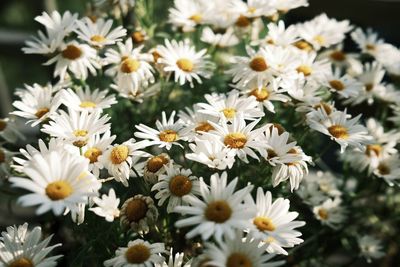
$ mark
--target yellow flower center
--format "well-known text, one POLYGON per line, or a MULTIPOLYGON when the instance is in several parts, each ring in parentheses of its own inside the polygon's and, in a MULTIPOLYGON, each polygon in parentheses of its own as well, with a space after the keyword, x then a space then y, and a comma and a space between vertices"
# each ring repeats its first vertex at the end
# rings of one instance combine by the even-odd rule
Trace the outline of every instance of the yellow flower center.
POLYGON ((159 137, 160 140, 164 142, 172 142, 176 141, 179 137, 176 131, 172 130, 167 130, 160 132, 159 137))
POLYGON ((77 137, 83 137, 87 136, 88 132, 87 130, 77 130, 73 131, 73 134, 77 137))
POLYGON ((303 50, 308 52, 312 50, 313 49, 311 45, 307 42, 303 40, 299 41, 298 41, 294 44, 298 49, 303 50))
POLYGON ((176 65, 182 70, 186 72, 191 72, 193 70, 194 66, 193 62, 190 60, 186 58, 182 58, 176 61, 176 65))
POLYGON ((329 127, 328 128, 328 132, 334 137, 340 139, 347 139, 349 136, 347 128, 341 125, 333 125, 329 127))
POLYGON ((142 244, 137 244, 128 248, 125 253, 126 260, 131 264, 142 264, 147 261, 150 257, 151 253, 150 254, 150 249, 146 246, 142 244))
POLYGON ((366 47, 367 50, 375 50, 376 46, 372 44, 367 44, 366 47))
POLYGON ((309 76, 312 72, 312 68, 310 66, 306 65, 302 65, 300 66, 296 69, 299 73, 303 73, 305 77, 306 76, 309 76))
POLYGON ((131 36, 134 43, 140 44, 141 43, 145 41, 146 36, 140 31, 136 31, 134 32, 133 32, 131 36))
POLYGON ((198 24, 201 23, 202 19, 202 15, 198 13, 194 14, 188 18, 198 24))
POLYGON ((325 42, 325 37, 321 36, 322 35, 318 35, 314 37, 314 39, 319 45, 323 45, 325 42))
POLYGON ((127 204, 125 212, 127 217, 130 222, 138 222, 142 219, 145 218, 148 210, 148 207, 145 201, 139 198, 140 199, 134 199, 132 200, 127 204))
POLYGON ((261 72, 266 70, 268 67, 268 66, 264 58, 260 56, 256 56, 258 57, 254 57, 250 62, 249 65, 251 69, 257 72, 261 72))
POLYGON ((158 59, 162 57, 157 51, 153 51, 152 54, 153 58, 155 63, 157 63, 158 59))
POLYGON ((82 50, 78 47, 74 45, 68 45, 61 53, 63 58, 65 58, 71 60, 75 60, 79 58, 82 54, 82 50))
POLYGON ((242 15, 241 14, 237 20, 236 20, 235 24, 236 26, 244 28, 244 27, 248 27, 251 23, 251 21, 246 17, 242 15))
POLYGON ((224 139, 224 144, 229 147, 231 148, 240 149, 244 147, 247 142, 247 138, 244 134, 240 133, 231 133, 227 135, 226 135, 224 139))
POLYGON ((227 258, 226 267, 251 267, 253 266, 252 262, 249 257, 245 254, 237 252, 234 252, 227 258))
POLYGON ((342 91, 345 87, 345 86, 342 81, 338 80, 333 80, 329 81, 330 86, 334 89, 338 91, 342 91))
POLYGON ((172 177, 169 183, 169 189, 173 195, 180 197, 181 197, 190 193, 192 188, 192 181, 186 176, 182 175, 179 175, 172 177))
POLYGON ((0 131, 3 131, 7 126, 7 122, 4 120, 0 119, 0 131))
POLYGON ((324 110, 326 113, 328 115, 332 113, 332 109, 331 106, 324 102, 322 102, 318 104, 313 107, 316 111, 317 110, 321 108, 324 109, 324 110))
POLYGON ((39 108, 35 114, 35 116, 39 119, 43 117, 43 116, 49 112, 49 109, 47 108, 40 108, 40 110, 39 108))
POLYGON ((329 218, 329 214, 327 210, 323 208, 320 208, 318 211, 318 213, 319 217, 323 220, 327 220, 329 218))
POLYGON ((236 113, 236 109, 232 108, 223 108, 225 109, 221 110, 226 118, 229 119, 235 118, 234 117, 236 113))
POLYGON ((381 154, 382 150, 382 146, 378 144, 374 144, 370 145, 367 145, 366 148, 366 155, 368 156, 372 156, 370 155, 375 154, 375 156, 379 156, 381 154))
POLYGON ((89 148, 84 154, 84 156, 90 160, 90 163, 94 163, 98 161, 98 158, 101 154, 102 156, 102 151, 99 149, 95 147, 91 147, 93 148, 89 148))
POLYGON ((214 130, 214 128, 210 123, 206 122, 200 122, 196 128, 195 129, 196 132, 208 132, 212 130, 214 130))
POLYGON ((218 223, 223 223, 229 219, 231 219, 230 218, 232 214, 232 210, 228 203, 224 200, 217 200, 219 201, 210 202, 207 207, 205 211, 205 216, 207 220, 212 221, 218 223))
POLYGON ((91 101, 82 101, 80 105, 78 105, 82 108, 95 108, 97 106, 96 103, 95 103, 91 101))
POLYGON ((253 220, 253 224, 261 231, 274 231, 276 228, 271 219, 267 217, 257 217, 253 220))
POLYGON ((136 72, 140 67, 140 63, 139 61, 128 57, 128 58, 123 59, 122 64, 121 62, 120 70, 124 73, 129 73, 136 72))
POLYGON ((48 184, 45 190, 46 194, 50 199, 55 201, 64 199, 68 197, 72 194, 73 190, 72 186, 66 181, 61 180, 51 183, 48 184))
POLYGON ((260 89, 256 88, 252 90, 249 94, 250 95, 255 96, 257 101, 262 102, 267 99, 268 99, 269 95, 269 94, 268 90, 264 87, 260 89))
POLYGON ((110 159, 113 164, 120 164, 126 160, 128 158, 129 154, 129 149, 127 146, 123 145, 119 145, 115 147, 114 147, 111 152, 110 155, 110 159))
POLYGON ((374 85, 370 83, 369 84, 365 84, 365 90, 368 92, 372 91, 374 87, 374 85))
POLYGON ((0 164, 5 162, 5 152, 4 151, 0 149, 0 164))
POLYGON ((106 40, 106 38, 104 36, 100 35, 93 35, 90 39, 91 41, 96 42, 102 42, 106 40))
POLYGON ((330 54, 331 59, 335 60, 336 61, 340 61, 340 62, 345 60, 346 58, 346 54, 339 50, 335 51, 330 54))
POLYGON ((8 267, 34 267, 34 266, 31 260, 23 257, 24 258, 20 258, 16 260, 9 264, 8 263, 8 267))
POLYGON ((391 173, 391 170, 389 166, 384 163, 380 163, 377 168, 380 174, 383 175, 387 175, 391 173))
POLYGON ((271 159, 278 156, 276 152, 275 151, 271 149, 267 149, 267 154, 268 152, 267 158, 270 159, 271 159))
POLYGON ((159 156, 152 157, 152 158, 148 160, 147 164, 147 168, 149 172, 155 173, 160 170, 163 166, 169 162, 169 159, 165 157, 162 155, 157 155, 159 156))

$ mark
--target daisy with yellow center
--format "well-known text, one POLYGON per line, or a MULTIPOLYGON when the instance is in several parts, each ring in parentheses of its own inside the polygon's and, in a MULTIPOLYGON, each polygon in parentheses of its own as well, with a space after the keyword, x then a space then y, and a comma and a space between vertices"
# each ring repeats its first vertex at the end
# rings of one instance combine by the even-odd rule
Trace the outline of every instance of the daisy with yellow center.
POLYGON ((169 213, 173 212, 174 208, 179 205, 182 205, 184 196, 192 196, 200 194, 200 189, 199 182, 197 177, 192 175, 192 173, 190 170, 181 168, 171 163, 165 166, 166 173, 159 176, 158 182, 152 187, 151 191, 157 191, 155 198, 159 200, 157 205, 162 206, 168 199, 167 212, 169 213))
POLYGON ((376 176, 382 178, 391 186, 400 184, 400 160, 399 155, 395 154, 380 160, 375 168, 373 172, 376 176))
POLYGON ((51 236, 43 239, 42 231, 40 227, 36 227, 31 230, 28 230, 28 224, 26 223, 20 226, 11 226, 1 233, 2 238, 0 240, 0 262, 1 266, 14 267, 23 267, 46 266, 57 266, 57 260, 63 256, 60 255, 48 257, 48 254, 55 248, 61 246, 61 244, 57 244, 52 246, 47 246, 51 240, 51 236))
POLYGON ((146 182, 153 185, 153 184, 157 183, 159 175, 164 174, 166 170, 165 166, 171 162, 171 160, 168 154, 164 153, 161 154, 157 155, 156 155, 149 158, 145 163, 143 176, 146 182))
POLYGON ((104 266, 108 267, 125 266, 154 266, 154 264, 161 264, 165 259, 160 254, 165 252, 165 247, 163 243, 153 243, 153 244, 141 239, 137 239, 129 242, 127 247, 121 247, 117 249, 115 253, 115 257, 104 262, 104 266))
POLYGON ((326 77, 326 82, 323 84, 327 87, 333 92, 337 93, 338 94, 344 98, 347 98, 352 97, 352 98, 356 97, 360 94, 363 89, 363 84, 350 76, 346 74, 343 76, 341 76, 340 69, 336 68, 331 74, 326 77))
POLYGON ((272 194, 268 191, 264 194, 263 189, 259 187, 257 190, 256 202, 257 210, 257 215, 252 219, 253 227, 250 231, 250 235, 256 239, 269 244, 267 248, 268 253, 275 253, 289 255, 284 248, 293 247, 303 242, 303 240, 299 238, 302 234, 294 229, 305 225, 305 222, 301 221, 295 221, 294 219, 298 216, 298 212, 289 212, 290 203, 288 199, 279 198, 272 202, 272 194))
POLYGON ((134 160, 149 155, 145 152, 141 151, 144 146, 143 142, 135 142, 135 139, 131 139, 121 144, 116 144, 107 148, 98 158, 98 161, 107 169, 109 174, 117 181, 122 183, 125 187, 129 186, 128 181, 131 176, 135 176, 134 171, 131 169, 136 167, 133 165, 137 162, 134 160))
POLYGON ((115 97, 112 95, 107 95, 109 90, 102 90, 98 89, 92 90, 88 87, 84 88, 78 88, 74 90, 68 89, 62 90, 61 101, 69 108, 79 111, 83 111, 85 110, 90 112, 95 110, 99 110, 101 111, 110 107, 114 104, 117 103, 115 97))
POLYGON ((107 45, 111 45, 117 42, 123 40, 120 38, 125 36, 127 32, 122 26, 119 26, 112 30, 111 31, 112 24, 112 20, 107 20, 107 21, 102 18, 96 19, 95 22, 87 17, 84 18, 76 21, 77 27, 78 28, 74 31, 78 34, 78 38, 95 47, 100 48, 107 45))
POLYGON ((162 121, 157 120, 156 123, 157 130, 149 127, 143 124, 141 124, 134 126, 140 131, 135 132, 135 136, 144 139, 143 142, 146 146, 150 146, 157 145, 162 148, 163 146, 169 151, 173 145, 183 146, 177 142, 187 137, 183 131, 183 124, 179 120, 175 122, 175 116, 176 112, 173 111, 168 120, 165 112, 162 112, 162 121))
POLYGON ((165 41, 165 45, 161 45, 157 46, 157 51, 161 57, 156 62, 162 64, 163 68, 163 71, 174 74, 174 81, 182 86, 187 82, 193 89, 194 85, 194 81, 202 83, 200 76, 209 79, 212 73, 213 65, 208 59, 209 57, 206 53, 206 48, 198 52, 195 49, 190 43, 188 39, 178 42, 174 40, 170 41, 166 39, 165 41))
POLYGON ((221 176, 215 174, 211 176, 210 189, 201 177, 200 182, 200 187, 201 197, 190 195, 183 196, 183 200, 186 205, 176 207, 175 212, 192 216, 175 222, 178 228, 189 226, 195 226, 186 234, 186 238, 192 238, 200 234, 203 240, 207 240, 213 236, 220 242, 224 235, 233 238, 237 225, 250 225, 249 221, 251 217, 255 215, 255 210, 242 202, 249 194, 252 189, 251 184, 242 189, 234 192, 238 181, 237 177, 227 184, 227 173, 223 172, 221 176))
POLYGON ((324 225, 326 225, 334 229, 335 229, 339 228, 341 224, 345 219, 345 212, 344 208, 340 206, 341 202, 341 198, 337 198, 333 199, 329 198, 323 202, 319 205, 314 207, 313 210, 314 216, 324 225))
POLYGON ((365 144, 373 138, 368 135, 367 129, 362 125, 357 123, 362 115, 352 118, 347 114, 346 109, 344 112, 340 111, 335 111, 328 115, 324 109, 319 109, 314 111, 307 114, 307 119, 309 126, 313 129, 329 136, 333 140, 337 142, 341 147, 341 153, 343 153, 347 146, 354 147, 363 150, 365 144))
POLYGON ((22 196, 19 200, 23 206, 33 206, 40 205, 36 212, 42 214, 50 210, 56 215, 61 215, 65 210, 73 212, 77 212, 77 208, 78 204, 85 204, 89 197, 96 196, 101 184, 97 180, 94 175, 89 172, 86 160, 81 157, 77 157, 64 150, 61 146, 58 150, 54 150, 41 154, 37 153, 23 166, 23 172, 30 178, 11 178, 10 180, 14 186, 26 189, 32 193, 22 196))
POLYGON ((326 81, 326 77, 331 73, 331 69, 330 62, 326 59, 317 59, 317 52, 312 52, 308 53, 300 52, 297 57, 297 65, 295 68, 300 79, 305 78, 306 80, 310 80, 318 82, 326 81))
POLYGON ((190 3, 184 0, 174 0, 174 6, 168 10, 169 14, 168 18, 170 23, 176 27, 180 28, 185 32, 189 32, 194 31, 195 27, 199 25, 204 23, 207 19, 212 8, 212 5, 208 5, 205 1, 199 0, 194 0, 190 2, 190 3))

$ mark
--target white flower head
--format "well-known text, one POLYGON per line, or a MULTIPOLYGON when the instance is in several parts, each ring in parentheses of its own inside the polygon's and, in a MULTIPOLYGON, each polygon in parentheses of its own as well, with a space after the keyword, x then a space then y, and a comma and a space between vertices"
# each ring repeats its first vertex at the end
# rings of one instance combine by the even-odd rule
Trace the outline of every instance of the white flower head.
POLYGON ((97 206, 98 207, 91 208, 89 209, 97 215, 101 217, 103 217, 109 222, 113 222, 116 217, 119 217, 120 212, 118 208, 119 202, 120 204, 120 199, 116 197, 115 191, 111 188, 109 191, 108 195, 104 194, 103 194, 100 199, 99 197, 95 197, 94 196, 93 201, 97 206))

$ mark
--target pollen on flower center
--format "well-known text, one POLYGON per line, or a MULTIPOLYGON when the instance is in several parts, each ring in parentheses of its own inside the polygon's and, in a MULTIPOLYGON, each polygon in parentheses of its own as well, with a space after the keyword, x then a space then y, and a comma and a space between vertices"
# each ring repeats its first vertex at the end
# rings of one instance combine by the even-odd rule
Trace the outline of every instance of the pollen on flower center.
POLYGON ((152 157, 152 158, 148 160, 147 164, 147 168, 149 172, 155 173, 163 167, 163 165, 167 164, 169 161, 170 160, 162 155, 157 155, 159 156, 152 157))
POLYGON ((367 44, 366 47, 367 50, 375 50, 376 46, 372 44, 367 44))
POLYGON ((98 158, 101 154, 102 156, 102 151, 99 149, 95 147, 91 147, 93 148, 89 148, 84 154, 84 156, 90 160, 90 163, 94 163, 98 161, 98 158))
POLYGON ((331 59, 335 60, 336 61, 344 61, 346 58, 346 54, 339 50, 335 51, 330 54, 331 59))
POLYGON ((314 37, 314 39, 319 45, 323 45, 325 42, 325 37, 320 35, 318 35, 314 37))
POLYGON ((373 152, 376 156, 379 156, 381 154, 382 150, 382 146, 378 144, 371 144, 373 145, 368 145, 366 146, 366 150, 365 152, 367 156, 371 156, 373 152))
POLYGON ((247 138, 244 134, 240 133, 231 133, 227 135, 226 135, 224 139, 224 144, 229 147, 232 148, 239 149, 244 147, 247 142, 247 138))
POLYGON ((34 266, 31 260, 24 257, 20 258, 7 265, 9 267, 34 267, 34 266))
POLYGON ((106 38, 104 36, 100 35, 93 35, 90 39, 91 41, 96 42, 101 42, 106 40, 106 38))
POLYGON ((377 168, 380 174, 383 175, 387 175, 391 173, 391 170, 389 166, 384 163, 380 163, 377 168))
POLYGON ((136 72, 140 67, 140 62, 137 60, 128 57, 124 59, 123 58, 120 68, 123 73, 129 73, 136 72))
POLYGON ((82 101, 80 105, 78 105, 82 108, 95 108, 97 106, 96 103, 95 103, 91 101, 82 101))
POLYGON ((226 118, 229 119, 235 118, 234 117, 236 113, 236 109, 232 108, 223 108, 225 109, 221 110, 226 118))
POLYGON ((196 128, 195 126, 195 131, 198 132, 208 132, 212 130, 214 130, 214 128, 210 123, 206 122, 200 122, 196 128))
POLYGON ((323 208, 321 208, 318 210, 318 214, 321 219, 326 220, 328 219, 329 215, 327 210, 323 208))
POLYGON ((263 217, 259 216, 261 217, 257 217, 253 220, 253 224, 261 231, 273 231, 277 228, 276 227, 273 223, 271 219, 267 217, 263 217))
POLYGON ((251 22, 246 16, 240 15, 238 19, 236 20, 235 25, 239 27, 244 27, 242 28, 249 26, 251 22))
POLYGON ((201 23, 202 19, 202 15, 198 13, 196 14, 194 14, 188 18, 198 24, 201 23))
POLYGON ((144 42, 146 37, 141 31, 136 31, 132 33, 131 37, 135 44, 136 43, 138 44, 144 42))
POLYGON ((328 126, 328 130, 331 135, 336 138, 341 139, 345 139, 349 137, 348 131, 347 128, 341 125, 333 125, 329 127, 328 126))
POLYGON ((72 186, 68 183, 68 182, 60 180, 62 181, 58 181, 51 183, 48 184, 45 190, 46 194, 50 199, 55 201, 57 200, 61 200, 66 198, 72 194, 73 190, 72 186))
POLYGON ((123 145, 119 145, 115 147, 114 147, 111 152, 110 155, 110 159, 113 164, 120 164, 126 160, 128 158, 129 154, 129 149, 127 146, 123 145))
POLYGON ((260 56, 256 56, 258 57, 254 57, 250 62, 249 65, 252 70, 259 72, 265 71, 268 67, 268 66, 264 58, 260 56))
POLYGON ((145 201, 141 199, 133 199, 127 204, 126 211, 125 210, 128 220, 131 222, 138 222, 142 219, 145 218, 148 210, 148 207, 145 201))
POLYGON ((163 130, 165 131, 161 131, 159 135, 160 140, 164 142, 173 142, 177 140, 179 136, 178 135, 176 131, 172 130, 163 130))
POLYGON ((250 95, 255 96, 257 101, 261 102, 269 98, 269 94, 268 90, 264 87, 260 89, 256 88, 252 90, 249 94, 250 95))
POLYGON ((193 71, 194 66, 193 62, 189 59, 185 58, 182 58, 176 61, 176 65, 182 70, 186 72, 190 72, 193 71))
POLYGON ((78 130, 80 129, 73 131, 73 134, 77 137, 83 137, 87 136, 88 132, 87 130, 78 130))
POLYGON ((247 255, 238 252, 234 252, 227 258, 226 267, 251 267, 253 266, 252 262, 247 255))
POLYGON ((71 60, 75 60, 82 56, 82 50, 78 47, 74 45, 68 45, 61 53, 63 58, 65 58, 71 60))
POLYGON ((172 177, 169 183, 169 189, 173 195, 180 197, 181 197, 190 193, 192 188, 192 181, 186 176, 182 175, 179 175, 172 177))
POLYGON ((313 108, 316 110, 320 109, 320 108, 324 109, 324 110, 326 113, 328 115, 332 113, 332 108, 327 103, 323 102, 321 102, 321 103, 314 106, 313 108))
POLYGON ((125 253, 126 260, 131 264, 141 264, 145 262, 149 259, 151 254, 149 248, 146 246, 142 244, 137 244, 128 248, 125 253))
POLYGON ((312 46, 307 42, 303 40, 299 40, 301 41, 298 41, 294 44, 298 49, 306 51, 310 51, 312 50, 312 46))
POLYGON ((0 131, 3 131, 7 126, 7 124, 5 120, 0 119, 0 131))
POLYGON ((301 65, 296 69, 299 73, 303 73, 305 75, 303 76, 307 76, 311 75, 312 71, 312 68, 310 66, 306 65, 301 65))
POLYGON ((369 84, 365 84, 365 90, 368 92, 372 91, 374 87, 374 85, 370 83, 369 84))
POLYGON ((229 220, 232 214, 232 210, 228 203, 224 200, 217 200, 219 201, 210 202, 207 206, 206 210, 205 211, 205 216, 209 221, 213 221, 217 223, 223 223, 228 220, 229 220))
POLYGON ((35 114, 35 116, 39 119, 43 117, 43 116, 49 112, 49 109, 47 108, 40 108, 40 110, 39 108, 35 114))
POLYGON ((330 86, 334 89, 338 91, 342 91, 345 87, 345 86, 342 81, 338 80, 333 80, 329 81, 330 86))

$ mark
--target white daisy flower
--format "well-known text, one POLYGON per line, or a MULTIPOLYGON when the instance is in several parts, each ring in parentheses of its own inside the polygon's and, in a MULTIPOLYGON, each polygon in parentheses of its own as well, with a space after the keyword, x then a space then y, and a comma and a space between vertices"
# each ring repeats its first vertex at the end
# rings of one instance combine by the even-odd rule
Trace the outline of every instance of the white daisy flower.
POLYGON ((88 76, 89 71, 92 75, 96 75, 96 69, 99 69, 101 67, 98 59, 96 50, 88 45, 84 44, 80 44, 76 41, 72 41, 67 43, 62 43, 60 46, 60 52, 52 58, 43 65, 50 65, 55 63, 54 77, 60 77, 60 80, 64 80, 69 71, 78 78, 85 80, 88 76))
POLYGON ((132 169, 134 166, 135 159, 146 156, 149 154, 140 150, 144 147, 143 142, 136 142, 133 138, 121 144, 116 144, 108 148, 102 155, 98 157, 98 161, 108 170, 109 174, 113 176, 116 181, 121 182, 124 186, 128 187, 128 181, 130 176, 134 176, 134 172, 132 169))
POLYGON ((323 51, 318 55, 318 59, 327 59, 331 62, 334 67, 339 68, 345 69, 347 74, 353 76, 359 75, 362 71, 362 63, 358 58, 359 54, 355 53, 349 53, 344 51, 344 44, 339 44, 323 51))
POLYGON ((143 46, 136 48, 133 47, 132 38, 128 38, 125 43, 118 42, 118 49, 119 51, 112 49, 107 50, 106 54, 105 63, 113 65, 108 69, 106 70, 106 74, 115 78, 115 84, 111 86, 120 93, 136 95, 138 91, 142 87, 148 87, 149 83, 154 83, 153 69, 149 62, 152 58, 151 55, 142 53, 143 46))
POLYGON ((107 45, 111 45, 117 42, 122 40, 122 39, 127 33, 126 29, 124 29, 121 25, 112 30, 111 29, 113 22, 112 20, 105 20, 102 18, 96 19, 95 23, 89 18, 85 17, 85 18, 76 21, 77 29, 74 31, 78 34, 78 38, 95 47, 103 47, 107 45))
POLYGON ((213 31, 210 27, 207 27, 203 29, 201 36, 201 41, 212 45, 221 48, 223 48, 235 46, 240 42, 238 37, 235 34, 233 28, 230 27, 222 32, 213 31))
POLYGON ((315 52, 306 53, 302 51, 299 55, 299 63, 296 69, 300 78, 304 78, 308 80, 313 80, 317 82, 324 81, 326 76, 331 72, 331 66, 328 60, 324 59, 320 60, 317 60, 317 53, 315 52))
POLYGON ((215 174, 210 177, 211 185, 210 190, 206 183, 200 177, 200 185, 201 199, 194 196, 184 196, 183 200, 190 205, 184 206, 177 206, 174 212, 190 215, 191 217, 179 220, 174 224, 179 228, 189 226, 196 226, 186 234, 186 238, 192 238, 197 235, 201 235, 203 240, 207 240, 212 236, 221 241, 223 236, 234 238, 236 229, 243 230, 251 226, 249 221, 255 214, 255 207, 250 207, 242 202, 247 198, 253 187, 251 184, 238 191, 234 192, 238 181, 237 177, 227 184, 227 173, 223 172, 221 176, 215 174))
POLYGON ((26 123, 31 123, 33 127, 45 121, 56 112, 61 104, 62 97, 58 94, 54 95, 55 90, 51 86, 47 87, 43 87, 37 84, 32 85, 34 86, 25 85, 26 90, 22 91, 19 91, 22 100, 14 101, 13 105, 17 110, 10 113, 30 120, 26 123))
POLYGON ((63 33, 52 33, 52 35, 47 35, 41 31, 37 31, 38 36, 32 36, 31 39, 26 41, 25 44, 26 46, 22 48, 22 51, 26 54, 33 54, 50 55, 57 51, 57 50, 62 42, 63 38, 65 37, 63 33))
POLYGON ((157 191, 155 198, 159 200, 157 205, 162 206, 168 199, 167 212, 169 213, 173 212, 174 208, 183 204, 183 196, 191 196, 200 195, 200 188, 198 178, 195 176, 193 176, 191 170, 181 168, 171 163, 165 166, 166 172, 165 174, 161 174, 158 178, 158 182, 152 187, 151 191, 157 191))
POLYGON ((98 158, 105 153, 115 139, 116 137, 115 135, 111 136, 111 131, 107 131, 102 135, 95 134, 88 142, 86 146, 82 150, 82 155, 89 160, 89 170, 98 178, 100 174, 100 170, 104 169, 104 164, 98 158))
POLYGON ((94 110, 99 110, 101 111, 110 107, 117 102, 114 95, 107 95, 109 90, 101 89, 96 89, 92 91, 88 86, 84 89, 80 87, 74 90, 70 89, 63 90, 63 94, 61 100, 64 105, 73 110, 82 111, 86 110, 90 112, 94 110))
POLYGON ((174 110, 167 121, 166 113, 162 111, 162 121, 157 120, 156 123, 157 130, 149 127, 143 124, 141 124, 134 126, 140 131, 134 133, 135 136, 144 139, 145 146, 150 146, 157 145, 161 148, 165 147, 167 150, 171 150, 172 145, 177 145, 182 147, 183 146, 177 142, 186 138, 183 134, 183 124, 179 120, 175 122, 175 116, 176 112, 174 110))
POLYGON ((67 114, 65 111, 61 110, 57 113, 51 116, 51 121, 42 127, 42 131, 54 137, 60 138, 77 147, 82 147, 86 145, 90 139, 94 137, 94 135, 104 133, 110 130, 110 124, 106 123, 111 119, 108 115, 101 116, 100 111, 95 111, 91 113, 84 111, 80 112, 69 109, 67 114))
POLYGON ((47 154, 38 154, 32 155, 32 159, 24 166, 23 171, 29 178, 20 178, 14 177, 10 178, 10 182, 16 187, 23 188, 33 193, 27 194, 19 198, 19 202, 24 206, 33 206, 40 205, 36 212, 38 214, 42 214, 50 210, 56 215, 59 215, 65 211, 77 212, 77 204, 82 203, 86 203, 89 197, 96 196, 101 186, 100 182, 88 170, 87 160, 69 153, 61 149, 57 151, 52 151, 47 154))
POLYGON ((104 266, 109 267, 147 267, 154 266, 154 264, 161 264, 165 259, 159 254, 165 252, 165 247, 163 243, 150 243, 141 239, 137 239, 129 242, 127 247, 121 247, 116 250, 115 257, 104 262, 104 266))
POLYGON ((134 94, 130 91, 128 89, 122 90, 118 90, 121 97, 124 97, 134 101, 138 103, 143 103, 144 100, 153 96, 157 95, 161 90, 161 83, 159 82, 147 87, 139 87, 135 94, 134 94))
POLYGON ((365 32, 360 28, 358 28, 352 32, 351 36, 353 40, 358 46, 362 53, 368 54, 376 58, 378 58, 380 54, 385 53, 385 49, 386 51, 390 45, 385 43, 385 41, 379 37, 377 33, 372 30, 374 29, 368 28, 365 32))
POLYGON ((243 161, 247 163, 248 162, 247 155, 255 159, 260 160, 254 150, 258 152, 262 155, 264 155, 265 145, 257 140, 261 133, 262 129, 253 129, 258 124, 259 120, 254 121, 248 124, 247 124, 242 116, 238 117, 233 119, 233 122, 230 124, 223 118, 219 124, 217 124, 210 122, 215 129, 216 130, 206 134, 213 135, 219 137, 220 141, 229 149, 235 151, 236 155, 243 161))
POLYGON ((233 120, 239 116, 243 116, 244 119, 249 120, 255 120, 265 115, 261 108, 260 110, 259 104, 256 99, 256 97, 252 97, 240 96, 238 90, 233 90, 226 94, 206 94, 204 97, 208 103, 198 103, 197 105, 199 109, 197 111, 200 113, 206 114, 216 118, 224 119, 229 121, 233 120))
POLYGON ((242 233, 237 230, 234 236, 224 239, 224 242, 218 242, 218 245, 211 243, 206 243, 205 256, 207 265, 212 266, 221 267, 234 266, 239 263, 241 266, 264 267, 274 267, 283 265, 285 261, 277 261, 271 262, 270 260, 276 255, 270 255, 265 253, 267 245, 266 244, 262 245, 257 241, 248 237, 244 239, 242 233))
POLYGON ((166 165, 171 162, 171 160, 168 154, 164 153, 161 154, 153 156, 148 159, 147 160, 144 167, 144 177, 145 181, 151 184, 154 184, 158 182, 158 177, 166 172, 166 165))
POLYGON ((357 240, 361 255, 366 259, 368 263, 371 263, 373 259, 377 259, 382 258, 385 254, 382 250, 384 249, 380 240, 375 238, 372 236, 368 235, 364 235, 364 236, 360 238, 357 240))
POLYGON ((300 38, 298 36, 297 31, 297 27, 293 25, 289 26, 290 27, 285 28, 285 24, 283 20, 278 21, 280 22, 274 23, 270 23, 267 25, 268 31, 267 35, 262 39, 255 42, 253 43, 255 44, 264 45, 268 45, 267 44, 286 47, 297 42, 300 38))
POLYGON ((192 151, 192 153, 186 153, 185 156, 187 159, 201 163, 208 166, 209 168, 223 170, 227 168, 231 169, 235 161, 236 152, 232 149, 226 147, 219 137, 214 135, 206 135, 195 138, 194 143, 189 144, 189 147, 192 151))
POLYGON ((50 252, 61 245, 60 243, 50 246, 48 246, 51 240, 52 236, 43 239, 42 231, 40 227, 36 227, 31 230, 28 230, 28 224, 26 223, 20 226, 11 226, 6 228, 6 231, 1 232, 0 243, 0 266, 10 266, 15 267, 22 266, 27 267, 31 266, 42 267, 53 267, 57 266, 57 260, 63 256, 61 255, 47 257, 50 252))
POLYGON ((308 0, 275 0, 277 1, 273 1, 272 4, 279 12, 285 13, 292 9, 298 8, 301 7, 306 7, 309 5, 308 0))
POLYGON ((168 261, 165 261, 161 264, 157 263, 156 265, 155 263, 155 267, 191 267, 192 260, 186 261, 185 265, 184 262, 184 253, 176 253, 174 254, 172 249, 171 247, 169 255, 170 254, 168 261))
MULTIPOLYGON (((255 238, 270 245, 265 248, 270 253, 274 253, 288 255, 287 251, 283 248, 292 247, 303 242, 303 240, 299 238, 302 233, 293 229, 306 225, 304 221, 297 221, 293 220, 299 215, 297 212, 289 212, 290 202, 288 199, 279 198, 272 202, 272 194, 268 191, 264 194, 263 189, 259 187, 257 190, 257 196, 255 205, 257 206, 257 214, 252 220, 254 225, 253 229, 250 229, 250 235, 255 238)), ((252 197, 251 200, 253 202, 252 197)))
POLYGON ((326 225, 334 229, 338 229, 341 224, 345 219, 345 210, 340 206, 341 202, 340 198, 336 198, 333 200, 330 198, 326 200, 321 204, 313 207, 313 212, 316 218, 324 225, 326 225))
POLYGON ((64 12, 62 16, 61 15, 58 11, 54 11, 50 14, 44 12, 39 16, 35 17, 35 20, 41 24, 46 27, 46 31, 50 34, 51 33, 61 32, 65 35, 73 31, 78 15, 77 13, 72 14, 68 11, 64 12))
POLYGON ((108 195, 104 194, 103 194, 100 199, 99 197, 95 197, 91 200, 98 206, 93 208, 88 209, 93 212, 97 215, 101 217, 103 217, 109 222, 113 222, 115 218, 119 217, 120 212, 118 208, 119 202, 120 204, 120 199, 116 197, 115 191, 111 188, 108 193, 108 195))
POLYGON ((350 75, 346 74, 342 77, 340 69, 337 68, 333 70, 331 74, 326 77, 326 81, 322 83, 327 87, 333 92, 334 92, 338 94, 344 98, 355 97, 357 97, 363 89, 363 84, 352 77, 350 75))
POLYGON ((188 32, 193 31, 197 25, 202 24, 207 21, 207 17, 208 17, 211 10, 212 4, 207 2, 203 0, 195 0, 189 2, 185 0, 174 0, 174 7, 168 9, 169 15, 169 22, 176 27, 181 28, 184 32, 188 32))
POLYGON ((400 184, 399 182, 400 176, 400 159, 398 155, 397 154, 381 160, 380 160, 375 170, 374 169, 374 174, 379 177, 384 179, 391 187, 395 184, 400 184))
POLYGON ((168 73, 174 73, 174 81, 182 86, 187 82, 188 82, 193 89, 194 85, 194 80, 201 84, 202 82, 200 76, 208 79, 211 77, 213 65, 209 60, 208 62, 209 55, 206 55, 207 51, 206 48, 196 53, 195 47, 190 45, 190 41, 187 39, 178 42, 175 40, 170 41, 165 38, 165 46, 161 45, 157 46, 157 52, 159 53, 160 57, 157 62, 163 65, 163 70, 168 73))
POLYGON ((246 2, 244 2, 240 0, 230 0, 232 1, 228 2, 228 7, 230 11, 238 17, 239 16, 243 16, 249 19, 252 18, 256 18, 264 16, 267 17, 273 15, 276 11, 271 2, 263 0, 250 0, 246 2))
POLYGON ((368 134, 367 130, 362 124, 358 124, 361 114, 354 118, 350 117, 346 110, 344 112, 340 111, 335 111, 328 115, 327 114, 324 109, 319 109, 314 111, 307 114, 307 121, 310 127, 311 128, 324 134, 330 136, 330 138, 338 143, 341 147, 341 154, 345 151, 346 147, 349 146, 364 150, 364 145, 368 143, 371 138, 368 134))

